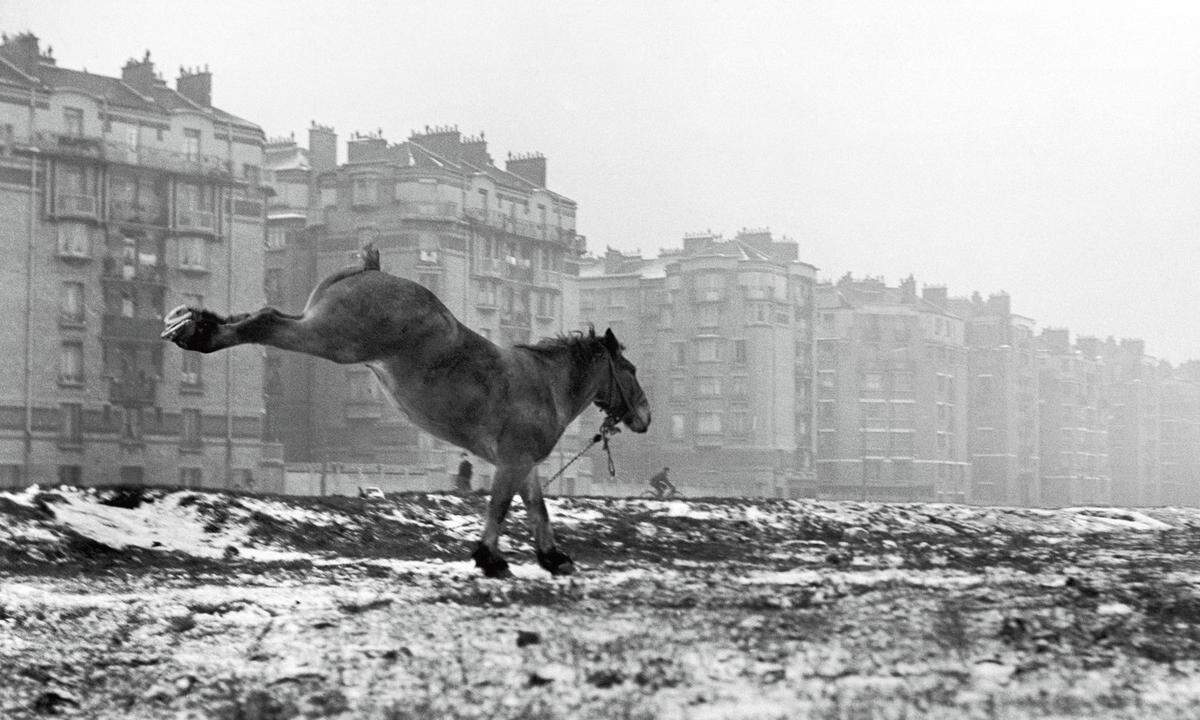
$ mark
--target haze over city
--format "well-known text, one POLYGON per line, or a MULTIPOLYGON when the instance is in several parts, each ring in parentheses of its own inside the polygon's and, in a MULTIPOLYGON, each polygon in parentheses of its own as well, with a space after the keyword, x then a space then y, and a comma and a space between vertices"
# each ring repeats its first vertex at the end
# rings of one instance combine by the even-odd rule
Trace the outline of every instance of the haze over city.
POLYGON ((211 67, 215 104, 261 125, 268 135, 301 134, 312 120, 336 127, 344 140, 356 131, 376 131, 395 142, 426 125, 456 124, 466 133, 485 131, 494 156, 537 149, 549 158, 550 186, 579 201, 578 226, 594 252, 609 247, 650 254, 677 244, 683 233, 709 229, 731 236, 742 226, 766 227, 800 241, 800 256, 833 280, 847 271, 949 286, 951 294, 1008 291, 1015 311, 1074 334, 1145 338, 1148 353, 1177 362, 1200 356, 1194 311, 1200 304, 1193 268, 1200 267, 1200 209, 1193 199, 1199 162, 1194 127, 1200 115, 1200 8, 1186 4, 992 3, 961 5, 918 3, 609 3, 585 5, 431 3, 161 3, 5 2, 2 13, 7 31, 31 30, 55 50, 60 65, 111 75, 147 49, 167 77, 180 65, 211 67))

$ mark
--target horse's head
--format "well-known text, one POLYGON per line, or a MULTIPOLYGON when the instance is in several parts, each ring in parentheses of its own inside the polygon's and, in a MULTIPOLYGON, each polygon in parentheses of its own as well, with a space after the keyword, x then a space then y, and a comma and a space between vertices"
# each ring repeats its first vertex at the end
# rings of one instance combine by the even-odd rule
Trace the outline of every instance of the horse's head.
POLYGON ((646 432, 652 418, 647 398, 636 377, 636 367, 623 356, 623 347, 609 328, 602 339, 604 371, 607 377, 596 395, 595 404, 603 410, 612 421, 624 423, 630 430, 640 433, 646 432))

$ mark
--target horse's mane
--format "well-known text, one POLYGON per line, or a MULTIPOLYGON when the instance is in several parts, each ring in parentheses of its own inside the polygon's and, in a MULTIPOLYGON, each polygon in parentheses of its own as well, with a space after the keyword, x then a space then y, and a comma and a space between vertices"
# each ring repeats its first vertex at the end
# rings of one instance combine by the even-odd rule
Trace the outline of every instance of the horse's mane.
POLYGON ((539 355, 552 356, 566 353, 574 362, 585 362, 592 359, 604 348, 603 339, 595 334, 594 328, 590 328, 587 332, 577 331, 544 338, 534 344, 519 344, 515 346, 532 352, 539 355))

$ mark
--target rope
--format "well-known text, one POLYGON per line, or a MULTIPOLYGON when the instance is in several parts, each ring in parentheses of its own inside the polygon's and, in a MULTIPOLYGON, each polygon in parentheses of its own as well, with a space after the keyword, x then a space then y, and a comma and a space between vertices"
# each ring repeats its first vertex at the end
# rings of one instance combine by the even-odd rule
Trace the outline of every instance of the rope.
POLYGON ((600 432, 593 436, 591 442, 565 464, 552 476, 541 485, 544 491, 553 481, 557 479, 575 462, 592 448, 596 444, 600 441, 607 456, 607 464, 610 478, 616 478, 615 465, 609 445, 609 439, 620 431, 617 425, 617 420, 610 416, 603 421, 600 427, 600 432))

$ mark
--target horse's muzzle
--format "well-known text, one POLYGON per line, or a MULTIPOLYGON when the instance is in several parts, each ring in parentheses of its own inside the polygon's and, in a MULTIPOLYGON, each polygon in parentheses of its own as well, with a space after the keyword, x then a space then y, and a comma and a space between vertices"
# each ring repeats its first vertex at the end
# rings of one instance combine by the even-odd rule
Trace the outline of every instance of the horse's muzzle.
POLYGON ((626 416, 623 422, 632 431, 638 433, 646 433, 651 421, 651 412, 647 406, 642 406, 637 408, 626 416))

